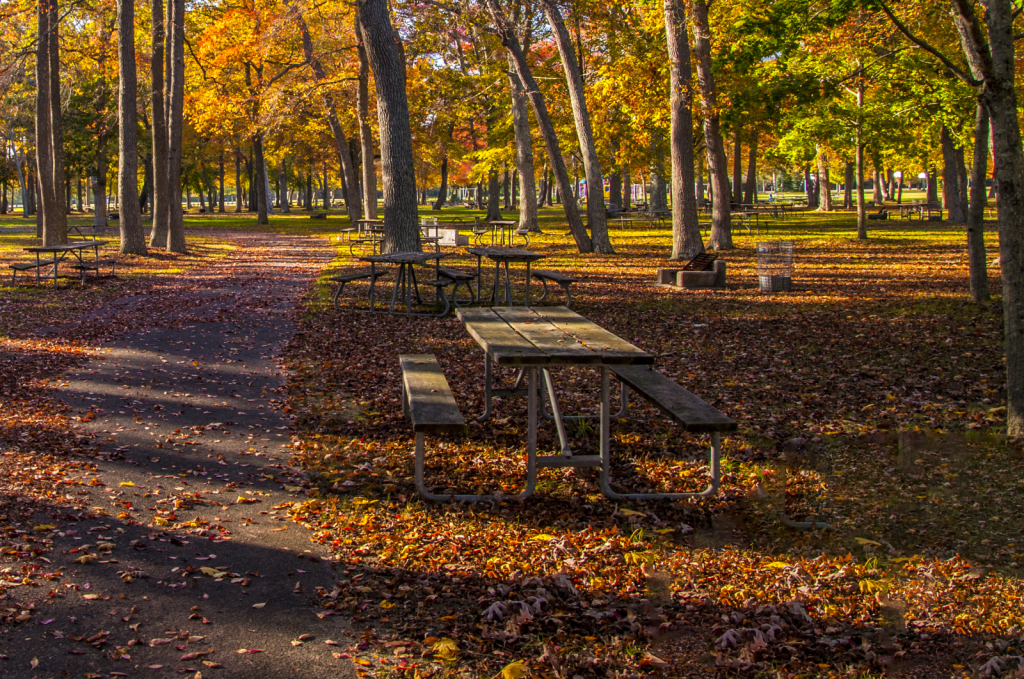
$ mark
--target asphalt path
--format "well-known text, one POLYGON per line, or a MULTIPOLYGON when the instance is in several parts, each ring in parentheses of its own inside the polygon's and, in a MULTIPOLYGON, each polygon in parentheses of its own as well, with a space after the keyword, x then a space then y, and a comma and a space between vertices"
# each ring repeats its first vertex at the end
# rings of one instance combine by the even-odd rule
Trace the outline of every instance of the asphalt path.
POLYGON ((181 293, 164 294, 157 305, 143 296, 118 300, 92 314, 91 323, 133 318, 128 331, 100 349, 95 358, 62 378, 58 388, 82 435, 101 445, 96 471, 81 475, 80 494, 91 509, 60 522, 40 514, 40 521, 55 523, 48 567, 61 574, 48 593, 44 587, 19 588, 18 600, 36 606, 29 623, 0 630, 0 673, 5 677, 216 677, 354 677, 354 669, 343 651, 355 644, 348 620, 316 605, 316 588, 332 589, 335 577, 326 550, 310 541, 311 533, 287 517, 291 505, 309 500, 300 470, 289 467, 290 419, 280 408, 286 379, 277 360, 280 349, 292 337, 298 298, 332 254, 324 240, 268 234, 230 235, 238 247, 227 258, 194 271, 176 283, 181 293))

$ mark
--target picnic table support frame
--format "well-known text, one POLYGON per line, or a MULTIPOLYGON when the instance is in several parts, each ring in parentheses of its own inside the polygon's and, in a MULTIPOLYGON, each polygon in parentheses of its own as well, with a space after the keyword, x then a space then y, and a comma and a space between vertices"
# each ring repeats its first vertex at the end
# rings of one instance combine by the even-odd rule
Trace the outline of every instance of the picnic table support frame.
POLYGON ((538 406, 537 367, 529 367, 524 369, 527 379, 528 405, 527 468, 527 480, 524 490, 516 496, 506 496, 502 493, 486 494, 452 494, 444 495, 432 493, 427 489, 424 478, 425 454, 425 433, 417 431, 415 441, 415 482, 417 490, 424 499, 441 502, 451 501, 462 502, 471 502, 487 500, 499 501, 508 499, 524 500, 530 497, 536 488, 538 462, 537 453, 538 406))
POLYGON ((715 494, 719 487, 721 479, 720 461, 721 455, 721 432, 710 432, 711 446, 710 468, 711 476, 709 486, 704 491, 681 493, 631 493, 621 494, 614 491, 610 485, 611 460, 610 451, 611 438, 610 433, 610 369, 602 366, 601 385, 601 409, 600 442, 601 467, 600 484, 602 493, 607 497, 614 500, 640 500, 681 499, 707 497, 715 494))

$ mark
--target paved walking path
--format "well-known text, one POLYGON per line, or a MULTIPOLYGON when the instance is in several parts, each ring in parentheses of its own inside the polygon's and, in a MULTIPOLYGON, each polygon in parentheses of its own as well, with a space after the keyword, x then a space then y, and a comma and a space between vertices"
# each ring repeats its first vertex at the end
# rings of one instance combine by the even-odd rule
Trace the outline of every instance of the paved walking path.
POLYGON ((231 235, 239 247, 227 258, 191 273, 159 294, 119 300, 93 314, 91 322, 124 322, 135 328, 103 348, 102 356, 65 376, 58 392, 81 420, 81 431, 103 444, 97 472, 81 476, 88 504, 99 517, 74 523, 60 522, 50 557, 61 577, 53 582, 54 597, 40 588, 18 592, 19 600, 37 603, 31 622, 0 633, 0 675, 14 677, 169 677, 200 672, 206 677, 353 677, 353 667, 339 655, 352 641, 346 621, 312 605, 316 587, 333 588, 334 579, 323 549, 310 542, 310 532, 286 518, 289 504, 307 501, 299 472, 288 467, 289 418, 274 406, 283 396, 284 379, 275 357, 294 331, 291 317, 300 295, 332 254, 324 240, 266 234, 231 235))

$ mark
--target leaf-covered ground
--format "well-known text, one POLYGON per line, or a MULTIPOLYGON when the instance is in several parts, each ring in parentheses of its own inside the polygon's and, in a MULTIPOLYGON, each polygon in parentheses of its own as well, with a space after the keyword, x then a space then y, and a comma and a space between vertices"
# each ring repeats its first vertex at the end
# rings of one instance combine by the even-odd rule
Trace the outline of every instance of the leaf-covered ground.
MULTIPOLYGON (((602 496, 593 477, 569 470, 543 470, 536 495, 524 503, 433 505, 420 500, 412 484, 412 435, 400 409, 398 353, 436 354, 467 420, 482 411, 482 353, 457 322, 333 310, 325 283, 309 294, 304 326, 287 354, 294 374, 289 402, 302 438, 294 454, 309 470, 309 500, 291 511, 346 563, 337 587, 323 597, 323 606, 348 613, 365 626, 364 671, 399 676, 519 674, 556 677, 746 674, 773 676, 943 676, 1013 672, 1024 652, 1021 571, 1024 457, 998 435, 1004 425, 1001 309, 967 303, 963 233, 944 224, 888 224, 857 244, 849 217, 804 215, 773 225, 770 235, 742 234, 728 254, 729 289, 723 292, 682 292, 653 286, 656 268, 666 267, 667 230, 614 230, 615 256, 578 256, 557 225, 529 246, 549 256, 542 265, 581 276, 575 310, 657 356, 656 368, 740 421, 740 433, 727 439, 724 491, 706 502, 613 503, 602 496), (795 240, 798 266, 793 293, 769 296, 756 291, 756 241, 795 240), (827 529, 796 531, 791 522, 827 522, 827 529)), ((431 443, 427 482, 436 489, 500 489, 513 495, 524 482, 525 402, 514 398, 498 404, 493 421, 472 426, 470 435, 431 443)), ((707 442, 684 435, 640 402, 632 404, 629 417, 613 425, 616 483, 621 487, 698 489, 705 483, 707 442)), ((595 375, 566 370, 556 378, 565 411, 595 410, 595 375)), ((597 449, 593 424, 569 428, 580 453, 597 449)), ((539 437, 542 452, 557 440, 549 423, 539 437)), ((350 304, 365 297, 365 288, 352 287, 350 304)), ((469 269, 476 263, 464 258, 445 263, 469 269)), ((338 269, 361 266, 342 256, 338 269)))
MULTIPOLYGON (((294 417, 293 465, 304 468, 306 496, 279 506, 334 555, 336 585, 315 591, 316 606, 354 624, 357 638, 330 652, 368 676, 624 677, 629 676, 1012 676, 1024 651, 1021 589, 1024 454, 1004 440, 1001 307, 968 303, 962 231, 943 224, 883 224, 867 243, 856 243, 850 216, 802 215, 772 226, 769 235, 737 233, 737 250, 728 252, 729 290, 686 293, 653 286, 656 268, 665 267, 670 234, 663 228, 614 229, 615 256, 576 256, 555 210, 543 211, 545 232, 529 246, 548 255, 543 267, 579 274, 574 309, 658 357, 656 367, 741 422, 739 434, 726 438, 723 491, 703 502, 612 503, 586 472, 544 470, 535 496, 524 503, 433 505, 420 500, 412 484, 412 435, 400 409, 398 353, 436 353, 468 421, 482 410, 482 354, 457 321, 373 315, 331 307, 328 274, 361 267, 335 235, 339 257, 306 296, 298 333, 285 353, 291 372, 285 411, 294 417), (797 242, 797 271, 792 294, 768 296, 757 292, 754 243, 767 239, 797 242), (793 521, 829 524, 810 532, 791 528, 793 521)), ((182 290, 178 272, 214 261, 230 247, 217 230, 257 230, 250 219, 225 215, 189 219, 196 257, 129 260, 116 278, 53 292, 26 284, 0 287, 2 499, 0 589, 58 585, 62 575, 46 564, 53 536, 27 528, 39 505, 85 508, 83 479, 96 459, 96 440, 73 432, 48 378, 84 360, 89 347, 148 322, 147 315, 203 301, 201 275, 182 290), (93 314, 105 305, 119 309, 115 325, 93 314)), ((427 481, 432 487, 516 491, 524 480, 525 402, 499 401, 493 421, 472 426, 468 437, 431 441, 427 481)), ((698 489, 706 482, 708 442, 684 434, 636 400, 627 417, 613 425, 616 487, 698 489)), ((595 411, 596 381, 588 371, 564 371, 555 378, 566 411, 595 411)), ((333 214, 325 225, 302 216, 277 217, 271 231, 330 234, 347 223, 333 214)), ((1 223, 0 254, 16 260, 29 236, 1 223)), ((0 604, 0 625, 13 631, 35 623, 32 611, 0 604)), ((594 422, 570 427, 575 451, 593 452, 597 443, 594 422)), ((542 452, 558 441, 549 422, 539 437, 542 452)), ((366 296, 357 283, 345 295, 349 304, 366 296)), ((476 263, 462 256, 447 264, 469 269, 476 263)), ((469 220, 477 213, 459 208, 448 213, 469 220)))

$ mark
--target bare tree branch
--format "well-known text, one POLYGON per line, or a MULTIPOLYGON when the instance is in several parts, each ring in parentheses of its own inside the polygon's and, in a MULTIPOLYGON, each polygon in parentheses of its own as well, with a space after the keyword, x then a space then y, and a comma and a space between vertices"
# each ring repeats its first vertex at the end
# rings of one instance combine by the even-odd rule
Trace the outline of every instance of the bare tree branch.
POLYGON ((914 35, 892 11, 883 0, 879 0, 879 5, 883 11, 890 19, 899 31, 914 44, 940 61, 944 66, 965 83, 973 87, 977 87, 983 83, 964 71, 938 50, 925 41, 914 35))

